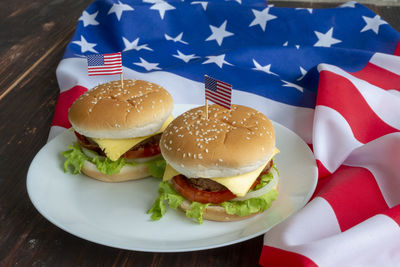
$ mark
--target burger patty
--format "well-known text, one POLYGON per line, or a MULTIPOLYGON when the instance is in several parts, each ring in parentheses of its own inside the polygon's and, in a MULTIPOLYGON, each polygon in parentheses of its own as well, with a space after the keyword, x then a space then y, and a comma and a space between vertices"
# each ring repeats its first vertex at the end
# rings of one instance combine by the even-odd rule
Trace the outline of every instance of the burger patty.
POLYGON ((224 186, 210 179, 204 178, 187 178, 188 181, 191 186, 204 191, 209 191, 214 192, 226 190, 228 189, 224 186))
MULTIPOLYGON (((207 178, 186 178, 188 182, 191 186, 204 191, 218 192, 219 191, 228 190, 225 186, 207 178)), ((273 160, 270 160, 270 161, 262 171, 257 179, 260 179, 261 176, 268 173, 270 170, 273 164, 273 160)))

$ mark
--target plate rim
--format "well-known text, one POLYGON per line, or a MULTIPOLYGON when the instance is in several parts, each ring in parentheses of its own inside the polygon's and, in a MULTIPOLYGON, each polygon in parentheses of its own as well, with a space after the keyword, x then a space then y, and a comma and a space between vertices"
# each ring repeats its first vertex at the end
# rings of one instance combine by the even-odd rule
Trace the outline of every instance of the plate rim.
MULTIPOLYGON (((175 248, 171 249, 161 248, 147 249, 149 248, 132 247, 114 244, 114 242, 110 243, 104 242, 98 237, 77 232, 72 229, 67 227, 61 223, 50 214, 44 211, 40 205, 35 202, 35 198, 32 192, 33 188, 29 185, 32 181, 32 166, 39 154, 50 144, 57 141, 57 138, 61 139, 63 135, 67 135, 71 134, 68 129, 59 134, 49 142, 47 143, 38 151, 30 164, 27 174, 26 181, 26 186, 28 195, 31 202, 38 212, 47 220, 57 227, 70 234, 86 241, 92 242, 106 246, 121 249, 144 252, 164 252, 168 253, 181 252, 198 251, 222 247, 246 241, 264 234, 270 230, 278 224, 282 222, 302 208, 308 203, 315 191, 318 180, 318 171, 316 163, 315 161, 313 167, 314 173, 313 182, 307 195, 304 196, 305 202, 298 208, 293 210, 291 213, 281 220, 261 231, 235 239, 217 244, 213 244, 208 246, 190 247, 175 248)), ((303 139, 290 129, 277 122, 270 119, 274 126, 277 125, 290 132, 296 136, 302 142, 308 153, 313 154, 309 146, 305 143, 303 139)), ((181 104, 183 106, 197 106, 199 105, 181 104)), ((180 104, 175 104, 176 106, 180 104)))

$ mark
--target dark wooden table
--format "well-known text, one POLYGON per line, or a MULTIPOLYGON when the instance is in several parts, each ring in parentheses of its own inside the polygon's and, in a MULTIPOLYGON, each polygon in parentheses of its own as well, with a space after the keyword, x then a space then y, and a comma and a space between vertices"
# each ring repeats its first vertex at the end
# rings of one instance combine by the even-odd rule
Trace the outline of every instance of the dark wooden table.
MULTIPOLYGON (((39 214, 30 202, 26 190, 26 174, 31 161, 35 155, 46 142, 59 91, 57 84, 55 72, 64 50, 72 35, 78 18, 91 1, 85 0, 43 1, 18 0, 0 2, 0 153, 0 266, 92 266, 96 265, 109 266, 113 265, 156 266, 257 266, 263 242, 262 236, 235 245, 202 251, 181 253, 151 253, 130 251, 112 248, 92 243, 74 236, 56 227, 39 214)), ((368 5, 372 10, 379 14, 395 28, 400 31, 400 7, 391 7, 368 5)), ((336 6, 332 4, 271 1, 275 6, 306 7, 318 8, 336 6)))

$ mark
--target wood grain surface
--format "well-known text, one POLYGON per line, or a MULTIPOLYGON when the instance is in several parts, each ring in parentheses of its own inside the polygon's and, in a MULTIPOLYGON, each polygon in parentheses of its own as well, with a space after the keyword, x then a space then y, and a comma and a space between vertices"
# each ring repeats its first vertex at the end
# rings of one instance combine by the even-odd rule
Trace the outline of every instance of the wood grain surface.
MULTIPOLYGON (((56 80, 55 71, 66 45, 72 36, 78 18, 91 1, 85 0, 63 0, 45 1, 18 0, 0 2, 0 153, 0 266, 258 266, 258 259, 261 251, 263 240, 262 236, 237 244, 220 248, 194 252, 176 253, 151 253, 122 250, 95 244, 71 235, 56 227, 39 214, 30 202, 26 190, 26 176, 29 165, 34 156, 46 142, 59 91, 56 80)), ((400 31, 400 8, 369 5, 372 10, 379 14, 395 28, 400 31)), ((335 6, 335 4, 271 1, 275 6, 306 7, 318 8, 335 6)))

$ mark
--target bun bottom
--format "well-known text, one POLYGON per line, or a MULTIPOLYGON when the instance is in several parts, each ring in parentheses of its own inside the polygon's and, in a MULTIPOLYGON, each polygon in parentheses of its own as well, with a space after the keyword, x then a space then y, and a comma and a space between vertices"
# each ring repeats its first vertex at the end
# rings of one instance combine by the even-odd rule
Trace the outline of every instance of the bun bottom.
MULTIPOLYGON (((239 216, 235 214, 231 215, 231 214, 226 213, 225 208, 224 208, 220 206, 216 206, 210 205, 203 210, 203 219, 208 220, 222 222, 226 222, 237 221, 247 219, 255 216, 259 214, 260 214, 260 212, 251 214, 246 216, 239 216)), ((186 200, 180 205, 180 208, 184 211, 189 210, 191 209, 190 205, 190 201, 186 200)))
POLYGON ((150 176, 147 165, 145 164, 139 164, 135 166, 126 165, 121 169, 119 173, 111 175, 108 175, 99 171, 94 164, 88 161, 85 161, 82 167, 82 173, 94 179, 99 180, 105 182, 122 182, 126 181, 139 179, 144 178, 150 176))

